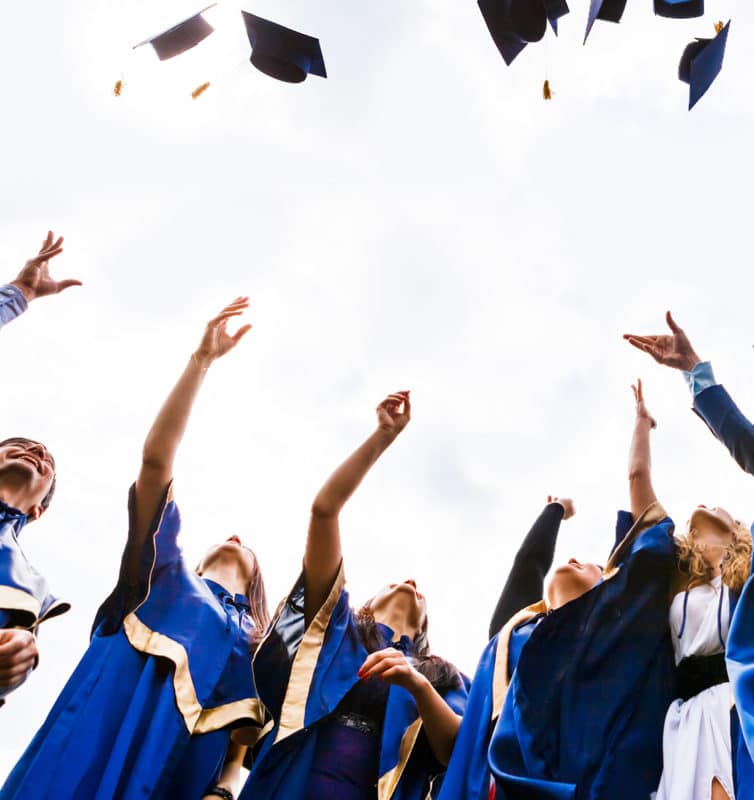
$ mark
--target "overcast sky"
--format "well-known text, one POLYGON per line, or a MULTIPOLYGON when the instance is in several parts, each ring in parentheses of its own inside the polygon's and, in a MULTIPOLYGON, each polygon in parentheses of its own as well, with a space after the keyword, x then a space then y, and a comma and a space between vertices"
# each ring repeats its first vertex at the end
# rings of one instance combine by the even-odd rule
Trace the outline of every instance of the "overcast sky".
POLYGON ((629 384, 640 374, 659 427, 653 439, 656 489, 680 527, 698 502, 723 506, 746 521, 754 516, 753 485, 693 415, 681 375, 656 366, 619 339, 624 330, 659 331, 668 306, 745 410, 754 415, 754 327, 750 319, 754 282, 750 258, 753 115, 754 11, 747 2, 713 1, 703 19, 674 22, 653 17, 649 0, 630 2, 622 24, 596 23, 587 47, 581 47, 588 2, 574 0, 559 29, 505 68, 473 0, 360 3, 259 0, 245 9, 321 38, 329 78, 282 84, 252 69, 237 8, 224 6, 216 35, 174 62, 160 63, 148 47, 131 53, 129 46, 195 12, 199 4, 146 0, 41 0, 15 4, 0 30, 3 109, 0 133, 0 262, 9 281, 50 228, 67 238, 53 274, 83 279, 85 286, 39 302, 0 334, 5 370, 5 435, 29 435, 48 443, 58 462, 58 490, 49 514, 22 534, 27 554, 74 610, 40 630, 40 667, 0 712, 0 776, 9 770, 37 729, 86 646, 92 615, 114 583, 126 531, 126 499, 149 425, 212 315, 237 294, 250 294, 253 330, 236 351, 212 367, 178 458, 175 491, 184 516, 183 546, 192 564, 209 545, 237 532, 259 555, 273 607, 298 575, 311 500, 329 472, 374 429, 374 406, 389 390, 412 389, 414 419, 351 500, 342 521, 348 587, 358 605, 386 582, 413 576, 428 597, 432 648, 471 674, 485 642, 488 621, 517 545, 550 493, 575 497, 578 516, 563 525, 557 558, 606 559, 616 510, 627 505, 626 461, 634 408, 629 384), (688 88, 676 79, 679 55, 693 36, 714 36, 713 21, 733 17, 723 73, 693 111, 687 112, 688 88), (196 102, 189 92, 207 79, 213 86, 196 102), (540 96, 545 76, 556 94, 548 104, 540 96), (120 99, 110 93, 119 77, 127 84, 120 99))

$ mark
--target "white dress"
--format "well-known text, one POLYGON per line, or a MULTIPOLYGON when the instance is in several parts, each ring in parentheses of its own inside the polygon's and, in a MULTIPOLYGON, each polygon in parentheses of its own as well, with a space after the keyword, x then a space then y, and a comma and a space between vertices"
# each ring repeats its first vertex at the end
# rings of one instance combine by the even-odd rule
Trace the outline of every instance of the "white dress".
MULTIPOLYGON (((726 683, 708 688, 686 701, 677 698, 670 706, 665 719, 663 738, 663 772, 656 800, 710 800, 712 780, 716 778, 732 800, 734 799, 730 730, 730 684, 726 683)), ((672 600, 669 617, 676 664, 686 657, 693 655, 710 655, 724 651, 719 639, 727 640, 729 624, 729 602, 728 589, 717 576, 711 583, 691 588, 688 598, 685 625, 681 638, 677 637, 683 622, 684 592, 677 594, 672 600), (720 606, 720 590, 724 593, 720 606), (718 629, 718 609, 721 625, 718 629)))

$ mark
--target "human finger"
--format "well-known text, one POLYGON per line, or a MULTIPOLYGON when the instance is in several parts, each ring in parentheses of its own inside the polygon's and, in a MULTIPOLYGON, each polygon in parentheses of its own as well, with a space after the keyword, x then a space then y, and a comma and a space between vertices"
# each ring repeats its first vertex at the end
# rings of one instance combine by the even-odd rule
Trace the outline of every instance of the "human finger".
POLYGON ((243 312, 243 310, 236 311, 226 311, 222 312, 210 321, 208 325, 212 327, 218 327, 222 323, 226 323, 228 319, 236 316, 240 316, 243 312))
POLYGON ((393 668, 402 666, 405 661, 404 657, 399 653, 394 656, 384 656, 379 662, 375 664, 368 670, 360 674, 360 679, 382 676, 386 670, 393 668))
POLYGON ((8 638, 4 642, 0 643, 0 658, 7 658, 33 645, 34 639, 33 635, 26 631, 14 631, 14 635, 8 638))
POLYGON ((669 309, 666 313, 666 321, 671 331, 675 334, 682 333, 682 329, 678 325, 673 318, 669 309))
POLYGON ((234 344, 237 344, 249 330, 251 330, 252 326, 251 324, 247 324, 243 326, 231 337, 234 344))
POLYGON ((623 336, 630 341, 634 340, 640 342, 648 344, 656 344, 658 336, 654 335, 643 335, 627 334, 623 336))
POLYGON ((81 281, 76 279, 64 279, 66 280, 59 281, 57 285, 57 291, 60 292, 64 290, 73 286, 81 286, 83 285, 81 281))

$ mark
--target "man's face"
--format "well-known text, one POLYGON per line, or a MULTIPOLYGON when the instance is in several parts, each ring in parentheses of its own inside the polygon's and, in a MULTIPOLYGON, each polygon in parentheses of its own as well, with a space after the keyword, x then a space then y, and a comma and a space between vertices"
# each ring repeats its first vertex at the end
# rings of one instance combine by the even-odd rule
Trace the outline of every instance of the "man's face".
POLYGON ((0 445, 0 480, 5 479, 23 487, 22 498, 19 510, 36 519, 42 512, 41 503, 50 490, 55 476, 55 461, 42 443, 20 438, 10 439, 0 445))

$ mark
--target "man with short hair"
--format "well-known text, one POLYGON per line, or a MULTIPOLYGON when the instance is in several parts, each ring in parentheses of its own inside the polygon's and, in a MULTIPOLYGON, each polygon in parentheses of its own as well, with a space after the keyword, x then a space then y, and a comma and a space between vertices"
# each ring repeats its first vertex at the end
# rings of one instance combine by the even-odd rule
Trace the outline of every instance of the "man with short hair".
MULTIPOLYGON (((28 522, 38 519, 48 507, 55 489, 55 461, 42 443, 23 437, 14 437, 0 441, 0 705, 4 697, 23 683, 37 663, 36 630, 41 622, 65 612, 71 607, 51 595, 46 581, 29 563, 18 542, 18 536, 28 522)), ((0 288, 0 326, 7 324, 26 310, 29 302, 41 297, 59 293, 70 286, 80 285, 80 281, 71 279, 56 282, 49 274, 48 260, 62 252, 63 237, 56 239, 49 231, 39 253, 27 262, 15 280, 0 288)))

